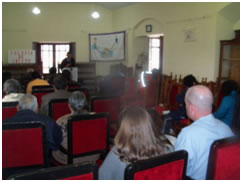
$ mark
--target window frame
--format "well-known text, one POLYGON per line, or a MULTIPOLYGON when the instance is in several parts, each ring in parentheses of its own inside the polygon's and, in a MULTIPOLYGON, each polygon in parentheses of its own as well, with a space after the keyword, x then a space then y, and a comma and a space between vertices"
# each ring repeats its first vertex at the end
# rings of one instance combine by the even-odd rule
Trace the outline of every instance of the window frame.
MULTIPOLYGON (((38 45, 38 50, 39 54, 38 52, 39 62, 40 62, 42 66, 41 65, 42 69, 41 67, 42 73, 43 73, 43 63, 41 55, 41 46, 46 45, 52 45, 53 47, 52 55, 53 57, 53 67, 59 67, 56 59, 56 45, 69 45, 69 49, 68 52, 72 50, 72 43, 68 43, 64 42, 66 43, 38 43, 39 47, 38 45)), ((48 74, 49 73, 45 73, 43 74, 48 74)))

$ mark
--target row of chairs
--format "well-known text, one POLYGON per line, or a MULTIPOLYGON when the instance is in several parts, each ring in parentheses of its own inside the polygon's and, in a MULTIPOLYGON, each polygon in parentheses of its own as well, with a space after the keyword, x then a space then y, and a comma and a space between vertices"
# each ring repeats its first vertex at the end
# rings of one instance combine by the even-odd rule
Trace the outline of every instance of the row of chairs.
MULTIPOLYGON (((27 123, 3 123, 2 127, 3 127, 2 137, 3 137, 2 154, 3 162, 2 160, 3 173, 4 178, 17 171, 26 170, 36 168, 44 168, 49 167, 49 159, 47 146, 46 141, 46 129, 45 125, 40 122, 29 122, 27 123)), ((68 158, 68 164, 72 164, 74 158, 79 157, 85 156, 93 154, 102 154, 103 157, 107 154, 109 147, 109 115, 106 113, 100 113, 96 114, 88 114, 80 116, 74 116, 69 118, 68 123, 68 140, 67 142, 68 150, 62 151, 67 154, 68 158)))
MULTIPOLYGON (((172 73, 168 76, 169 75, 162 75, 161 78, 161 89, 160 100, 168 109, 173 110, 177 109, 176 96, 181 93, 184 89, 184 86, 182 77, 180 74, 179 78, 171 72, 172 73)), ((216 82, 211 81, 207 81, 207 79, 205 76, 199 84, 206 86, 211 90, 214 95, 214 104, 216 107, 217 108, 219 106, 223 96, 219 85, 219 81, 218 78, 216 82)))
MULTIPOLYGON (((4 179, 10 175, 16 173, 20 173, 24 170, 28 169, 34 171, 16 175, 11 179, 69 179, 69 177, 76 179, 97 179, 97 167, 93 164, 89 164, 88 170, 80 169, 78 174, 75 173, 73 167, 79 169, 81 165, 68 166, 53 168, 48 168, 48 159, 45 136, 45 126, 39 122, 29 122, 31 123, 13 124, 3 124, 3 152, 2 150, 3 158, 2 164, 3 170, 3 177, 4 179), (73 168, 73 172, 67 172, 73 168), (85 171, 85 176, 83 171, 85 171)), ((77 116, 69 119, 68 124, 68 130, 72 130, 68 136, 68 164, 73 164, 73 158, 96 153, 103 153, 107 154, 109 145, 107 140, 108 134, 108 114, 89 114, 81 118, 77 116)), ((127 166, 125 172, 125 179, 134 179, 153 180, 161 179, 166 180, 185 179, 187 159, 188 155, 186 151, 177 151, 161 156, 145 160, 132 163, 127 166)), ((221 179, 228 180, 240 178, 240 142, 239 138, 227 138, 215 141, 211 147, 207 172, 207 179, 221 179)))

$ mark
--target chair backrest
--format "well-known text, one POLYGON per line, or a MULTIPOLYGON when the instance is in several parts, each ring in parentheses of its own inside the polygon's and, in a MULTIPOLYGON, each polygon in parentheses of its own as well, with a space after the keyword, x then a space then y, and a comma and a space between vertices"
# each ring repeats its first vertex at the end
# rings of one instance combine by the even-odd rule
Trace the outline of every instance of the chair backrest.
POLYGON ((227 138, 214 141, 212 145, 211 145, 208 164, 207 173, 207 179, 212 180, 240 180, 240 142, 239 138, 235 137, 229 137, 231 138, 227 138))
POLYGON ((54 90, 52 85, 37 85, 39 86, 36 85, 32 87, 32 91, 41 91, 48 90, 53 92, 54 90))
POLYGON ((49 116, 55 121, 62 116, 67 114, 71 112, 68 105, 68 99, 52 99, 51 101, 50 99, 49 106, 49 116))
POLYGON ((106 154, 108 150, 108 145, 109 145, 108 141, 109 135, 109 118, 108 113, 96 113, 98 114, 93 114, 79 115, 73 116, 68 119, 68 163, 71 164, 73 163, 73 158, 78 157, 89 155, 89 154, 102 153, 106 154))
POLYGON ((13 116, 17 113, 17 109, 16 107, 18 104, 18 102, 2 102, 2 120, 4 120, 8 119, 8 118, 13 116))
POLYGON ((185 150, 182 150, 178 151, 167 154, 149 159, 135 162, 128 165, 125 170, 125 179, 130 180, 180 180, 185 178, 187 161, 188 154, 185 150))
POLYGON ((39 109, 42 103, 42 96, 43 96, 49 93, 53 92, 53 90, 48 89, 50 90, 46 89, 47 90, 32 90, 32 95, 36 96, 38 104, 38 107, 39 109))
POLYGON ((118 118, 120 110, 120 97, 116 96, 93 96, 95 97, 91 97, 90 102, 91 107, 90 108, 92 112, 101 113, 105 112, 109 113, 110 118, 110 122, 114 122, 118 120, 118 118))
POLYGON ((7 179, 14 180, 62 180, 97 180, 98 178, 98 168, 96 164, 90 163, 84 163, 80 164, 76 164, 58 167, 54 167, 45 169, 38 170, 31 172, 13 175, 7 179))
POLYGON ((34 121, 36 122, 16 123, 3 123, 2 128, 3 126, 2 137, 2 160, 3 176, 8 176, 12 172, 19 169, 22 169, 38 167, 48 167, 48 152, 46 140, 46 132, 45 125, 40 122, 34 121))
POLYGON ((68 89, 80 89, 82 87, 78 84, 68 84, 68 89))

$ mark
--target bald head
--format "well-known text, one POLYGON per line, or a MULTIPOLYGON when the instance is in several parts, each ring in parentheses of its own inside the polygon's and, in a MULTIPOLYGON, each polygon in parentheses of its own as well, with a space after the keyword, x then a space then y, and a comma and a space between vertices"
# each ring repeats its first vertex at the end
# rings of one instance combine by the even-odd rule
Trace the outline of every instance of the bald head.
POLYGON ((194 106, 196 109, 199 115, 202 115, 209 114, 212 112, 213 96, 209 88, 201 85, 197 85, 190 88, 188 90, 185 97, 186 104, 190 104, 194 106))

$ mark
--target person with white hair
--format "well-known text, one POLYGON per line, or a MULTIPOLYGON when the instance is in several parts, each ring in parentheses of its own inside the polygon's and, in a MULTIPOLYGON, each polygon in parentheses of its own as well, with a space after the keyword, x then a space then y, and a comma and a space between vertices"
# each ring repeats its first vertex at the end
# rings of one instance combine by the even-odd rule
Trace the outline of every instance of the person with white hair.
POLYGON ((17 106, 18 111, 15 116, 11 117, 6 120, 2 121, 5 123, 9 122, 10 123, 21 123, 35 121, 40 121, 44 123, 46 127, 46 131, 47 145, 50 152, 53 150, 57 150, 59 147, 62 141, 62 137, 61 128, 57 125, 55 121, 50 118, 37 114, 38 109, 38 105, 36 97, 30 94, 25 94, 25 95, 21 97, 17 106))
POLYGON ((8 79, 8 80, 4 82, 3 88, 3 92, 5 93, 4 99, 3 97, 2 102, 15 102, 19 101, 19 100, 24 94, 22 92, 21 86, 18 80, 12 79, 8 79))
POLYGON ((186 111, 187 115, 194 122, 190 125, 182 129, 178 136, 174 146, 175 151, 182 150, 186 150, 188 153, 188 161, 186 175, 187 176, 193 179, 200 180, 205 180, 206 178, 207 167, 210 148, 212 143, 216 140, 228 137, 234 136, 232 130, 225 124, 221 121, 215 118, 212 113, 213 96, 210 90, 207 87, 200 85, 189 88, 185 96, 186 111))

